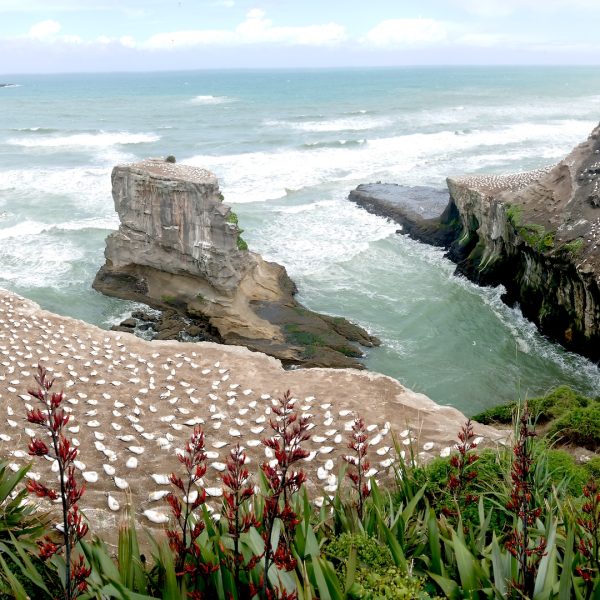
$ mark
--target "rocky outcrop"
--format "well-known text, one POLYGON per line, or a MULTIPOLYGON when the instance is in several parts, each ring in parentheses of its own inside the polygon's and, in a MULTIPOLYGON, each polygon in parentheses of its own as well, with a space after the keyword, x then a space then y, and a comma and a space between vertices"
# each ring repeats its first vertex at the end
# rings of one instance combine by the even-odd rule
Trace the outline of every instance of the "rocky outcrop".
POLYGON ((506 287, 505 301, 510 304, 518 303, 524 315, 537 324, 542 332, 572 350, 596 360, 600 357, 600 125, 592 133, 587 141, 578 146, 563 160, 555 166, 526 173, 503 175, 452 177, 447 180, 450 197, 449 205, 437 219, 428 214, 424 217, 400 201, 400 208, 390 209, 388 201, 372 193, 369 201, 381 213, 405 225, 405 232, 422 241, 449 247, 449 258, 457 263, 457 272, 483 285, 502 285, 506 287))
POLYGON ((459 224, 458 217, 454 204, 448 204, 448 191, 424 186, 416 186, 412 187, 386 183, 376 183, 374 184, 362 184, 350 192, 349 199, 369 212, 392 220, 403 226, 399 232, 421 241, 438 246, 447 247, 456 239, 459 224))
POLYGON ((287 364, 300 364, 308 366, 363 367, 357 360, 363 353, 353 342, 366 346, 377 345, 378 340, 344 319, 332 318, 309 311, 294 301, 295 286, 281 265, 265 261, 258 255, 249 251, 241 238, 236 216, 223 201, 216 177, 206 170, 176 164, 159 159, 151 159, 139 163, 114 167, 112 175, 113 198, 120 221, 120 228, 108 237, 105 251, 106 263, 97 274, 93 287, 105 294, 143 302, 158 309, 174 309, 188 319, 206 320, 225 343, 242 345, 275 356, 287 364))

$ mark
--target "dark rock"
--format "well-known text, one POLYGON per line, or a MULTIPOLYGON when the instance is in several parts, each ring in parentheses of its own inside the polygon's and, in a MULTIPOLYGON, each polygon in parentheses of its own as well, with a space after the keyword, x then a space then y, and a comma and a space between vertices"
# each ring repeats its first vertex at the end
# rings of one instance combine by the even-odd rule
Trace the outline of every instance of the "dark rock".
POLYGON ((156 327, 157 331, 161 332, 161 331, 174 329, 183 330, 186 326, 179 319, 173 318, 166 318, 168 319, 163 318, 157 322, 156 327))
POLYGON ((110 330, 119 332, 130 333, 132 334, 133 332, 132 328, 119 325, 114 325, 112 326, 111 326, 110 330))
POLYGON ((137 320, 133 318, 128 318, 121 322, 120 325, 122 327, 132 329, 136 327, 137 325, 137 320))
POLYGON ((132 312, 132 318, 140 320, 146 322, 155 322, 158 320, 158 316, 152 314, 145 311, 138 310, 132 312))
POLYGON ((198 337, 202 335, 203 334, 203 330, 199 327, 196 325, 189 325, 184 330, 189 336, 194 337, 198 337))
POLYGON ((160 330, 157 334, 154 339, 157 340, 178 340, 181 330, 182 329, 178 327, 174 327, 176 328, 164 329, 160 330))
POLYGON ((422 186, 411 187, 394 184, 378 184, 362 184, 349 193, 349 199, 371 213, 386 217, 404 226, 395 232, 405 234, 415 239, 437 246, 448 247, 456 237, 458 225, 457 214, 449 208, 448 191, 422 186))

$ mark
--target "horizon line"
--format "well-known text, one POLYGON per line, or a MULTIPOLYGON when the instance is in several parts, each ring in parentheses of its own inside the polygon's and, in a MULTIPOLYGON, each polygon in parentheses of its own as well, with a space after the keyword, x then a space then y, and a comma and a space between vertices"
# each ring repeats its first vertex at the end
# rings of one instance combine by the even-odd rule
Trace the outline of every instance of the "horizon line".
MULTIPOLYGON (((95 75, 128 74, 173 73, 183 73, 229 71, 321 71, 344 70, 383 70, 406 69, 465 68, 486 68, 490 69, 499 68, 600 68, 600 64, 579 63, 565 64, 542 64, 538 63, 520 64, 510 63, 476 64, 471 63, 451 64, 434 64, 386 65, 362 65, 326 66, 254 67, 207 67, 184 69, 150 69, 122 70, 74 71, 20 72, 0 73, 0 77, 40 76, 53 75, 95 75)), ((0 83, 12 83, 7 81, 3 82, 0 83)))

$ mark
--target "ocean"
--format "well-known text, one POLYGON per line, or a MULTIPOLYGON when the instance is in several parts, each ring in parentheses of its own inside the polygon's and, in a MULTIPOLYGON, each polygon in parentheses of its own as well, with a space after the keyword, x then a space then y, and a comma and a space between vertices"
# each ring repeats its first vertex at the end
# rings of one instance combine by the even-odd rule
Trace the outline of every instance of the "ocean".
POLYGON ((381 347, 367 351, 365 366, 399 379, 406 386, 470 414, 510 399, 535 395, 564 383, 590 394, 600 394, 600 371, 596 365, 544 339, 519 311, 501 303, 502 288, 480 288, 453 274, 454 267, 439 250, 396 234, 397 225, 361 210, 346 198, 357 184, 379 181, 444 188, 447 175, 518 172, 555 163, 589 134, 600 116, 600 69, 593 67, 450 68, 272 70, 0 76, 0 81, 16 85, 0 88, 0 285, 39 303, 43 308, 108 328, 130 311, 133 304, 102 296, 90 288, 94 275, 103 262, 104 239, 118 224, 111 196, 110 172, 114 165, 152 156, 176 155, 178 162, 209 168, 218 176, 225 199, 238 214, 249 248, 284 265, 299 287, 299 300, 311 309, 348 317, 382 339, 381 347))

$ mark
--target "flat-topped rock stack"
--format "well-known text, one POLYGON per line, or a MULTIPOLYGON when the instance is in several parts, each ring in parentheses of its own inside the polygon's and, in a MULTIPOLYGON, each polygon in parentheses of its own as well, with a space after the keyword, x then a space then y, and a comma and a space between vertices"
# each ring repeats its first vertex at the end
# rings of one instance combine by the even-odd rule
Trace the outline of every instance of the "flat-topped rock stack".
MULTIPOLYGON (((408 453, 410 444, 420 461, 449 454, 465 418, 457 409, 437 405, 427 397, 404 388, 399 382, 383 375, 358 370, 312 369, 284 370, 278 360, 245 348, 211 343, 148 342, 130 334, 104 331, 94 326, 43 311, 32 302, 0 290, 0 457, 6 457, 14 470, 31 460, 26 451, 31 434, 36 432, 25 418, 28 405, 35 405, 26 391, 35 386, 33 379, 38 363, 44 365, 55 378, 54 390, 64 390, 71 419, 67 431, 79 448, 77 468, 80 476, 87 481, 87 491, 80 503, 95 532, 114 540, 120 515, 117 509, 131 500, 138 521, 151 527, 168 513, 162 498, 170 489, 166 476, 180 467, 175 453, 184 446, 195 424, 201 424, 205 431, 209 465, 205 481, 213 511, 220 511, 221 493, 220 478, 231 447, 239 442, 249 454, 251 471, 257 471, 260 464, 273 458, 259 440, 270 435, 273 402, 289 388, 295 398, 298 411, 312 415, 311 439, 305 444, 311 455, 303 463, 310 480, 309 491, 316 502, 335 491, 343 456, 348 453, 347 436, 357 413, 365 419, 370 436, 370 457, 374 476, 385 481, 396 458, 393 439, 408 453)), ((35 458, 30 475, 48 483, 57 480, 50 462, 35 458)), ((476 425, 476 432, 491 445, 503 438, 494 428, 476 425)))
POLYGON ((241 238, 236 216, 223 201, 216 177, 206 170, 150 158, 138 163, 114 167, 112 175, 112 193, 120 223, 119 230, 108 236, 106 247, 106 263, 97 274, 93 287, 105 294, 143 302, 155 308, 177 310, 185 317, 208 320, 209 325, 224 343, 242 345, 274 356, 290 365, 350 367, 360 368, 362 352, 355 343, 368 347, 380 343, 363 329, 343 319, 315 313, 301 306, 294 298, 297 289, 281 265, 265 261, 257 254, 249 251, 241 238))

